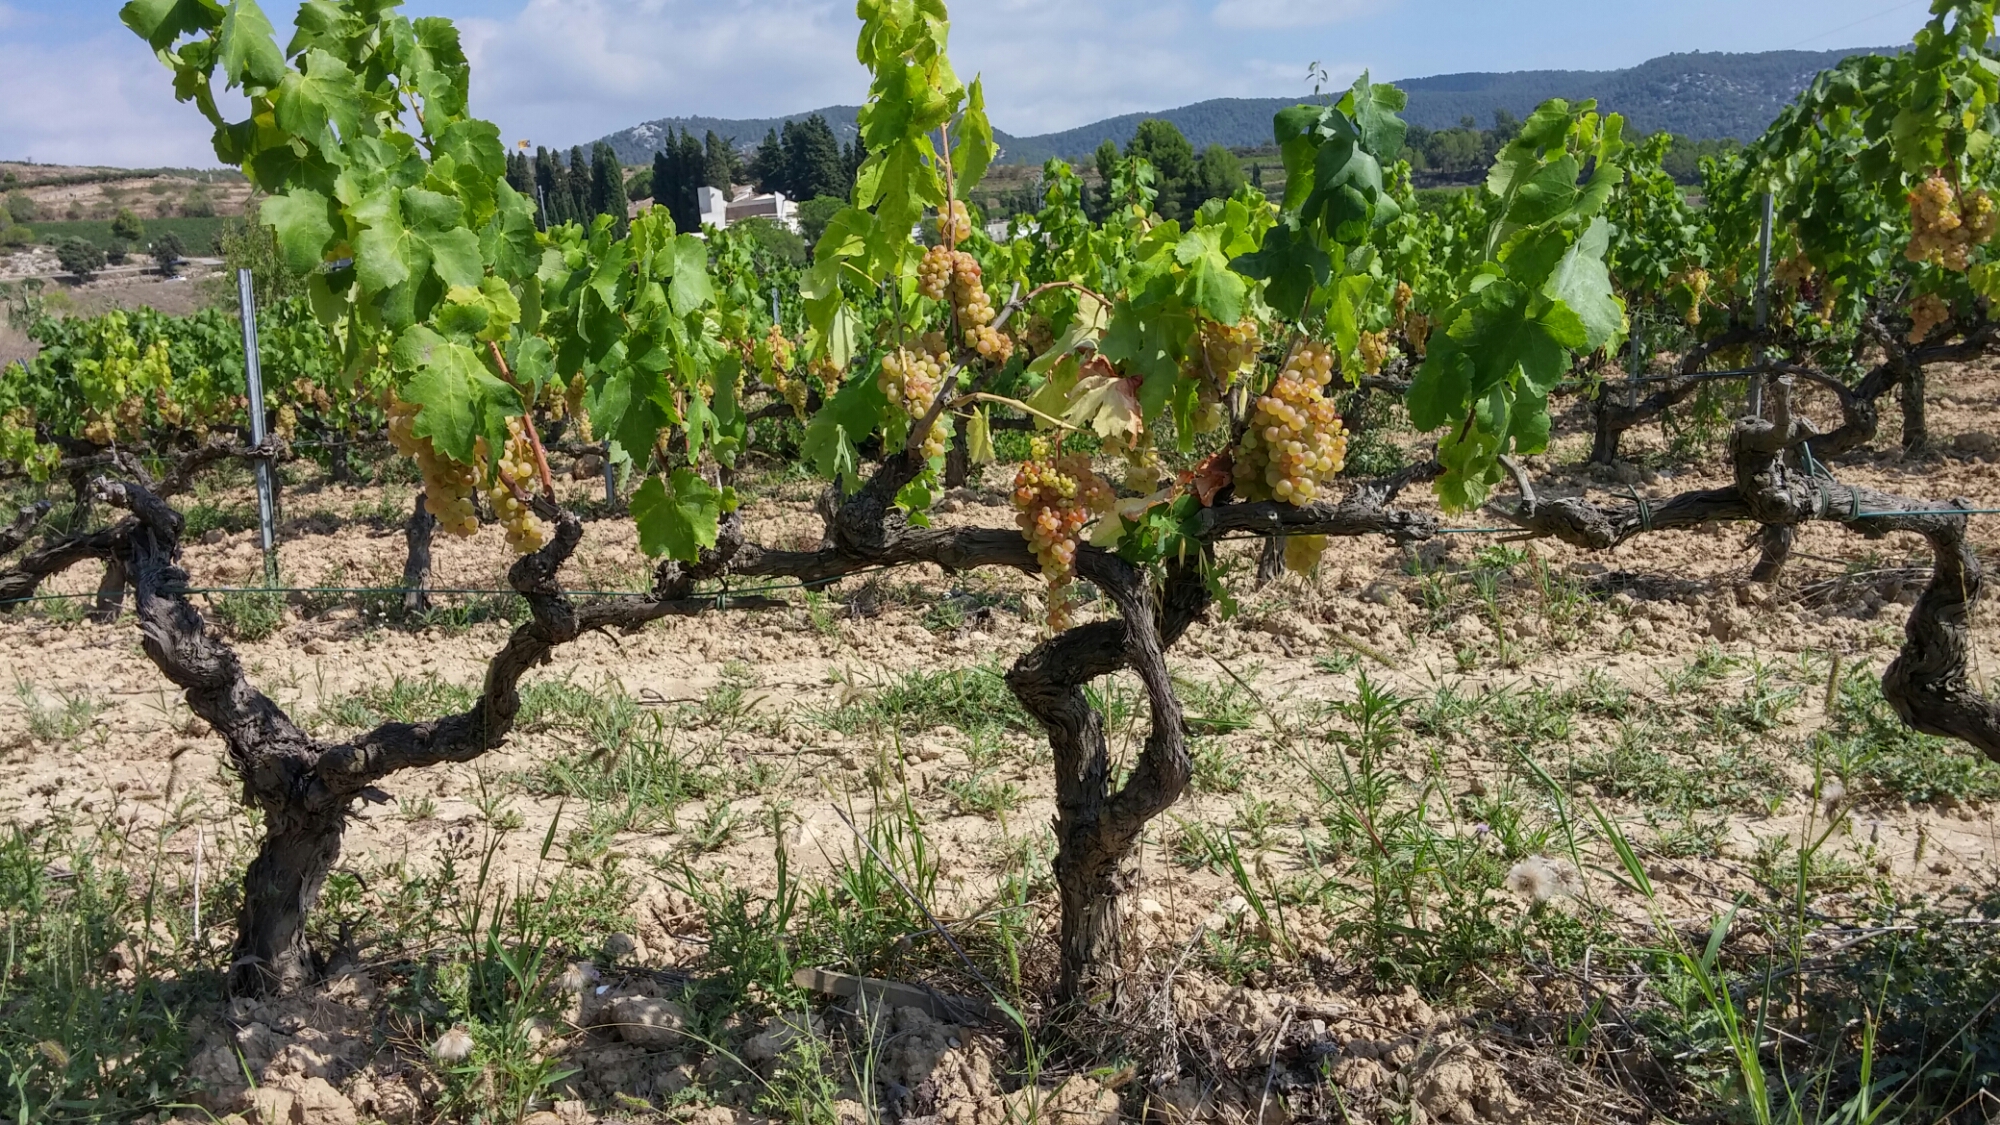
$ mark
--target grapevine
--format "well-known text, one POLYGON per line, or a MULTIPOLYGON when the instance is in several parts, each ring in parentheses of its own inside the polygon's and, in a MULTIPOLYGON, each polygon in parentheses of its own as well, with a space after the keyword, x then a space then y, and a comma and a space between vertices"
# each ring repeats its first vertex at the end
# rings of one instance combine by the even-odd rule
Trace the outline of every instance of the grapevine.
POLYGON ((1311 503, 1320 489, 1344 468, 1347 442, 1337 409, 1324 394, 1333 374, 1334 351, 1324 344, 1305 343, 1296 350, 1266 395, 1259 397, 1235 453, 1235 480, 1238 493, 1252 502, 1273 499, 1300 506, 1311 503))

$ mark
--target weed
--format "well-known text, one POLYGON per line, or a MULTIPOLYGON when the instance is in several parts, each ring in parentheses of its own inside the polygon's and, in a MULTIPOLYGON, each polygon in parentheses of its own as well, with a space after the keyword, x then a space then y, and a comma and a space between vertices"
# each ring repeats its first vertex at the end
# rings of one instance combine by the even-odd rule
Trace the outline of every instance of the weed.
POLYGON ((55 691, 56 702, 52 705, 44 702, 32 683, 25 680, 16 680, 16 695, 25 710, 28 736, 35 742, 59 749, 67 747, 96 726, 98 718, 108 707, 108 703, 101 698, 86 692, 55 691))
POLYGON ((274 635, 284 624, 284 596, 277 593, 254 590, 221 594, 213 603, 215 617, 227 633, 235 639, 253 643, 274 635))

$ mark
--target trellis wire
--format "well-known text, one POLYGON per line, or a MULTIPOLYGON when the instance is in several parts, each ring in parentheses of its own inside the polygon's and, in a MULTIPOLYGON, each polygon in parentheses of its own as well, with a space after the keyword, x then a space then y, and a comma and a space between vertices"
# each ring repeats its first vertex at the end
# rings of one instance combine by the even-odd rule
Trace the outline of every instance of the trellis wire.
MULTIPOLYGON (((295 587, 273 586, 239 587, 212 586, 179 588, 163 591, 174 596, 259 594, 344 595, 388 594, 401 595, 409 593, 415 587, 295 587)), ((733 598, 799 589, 810 590, 827 585, 836 580, 891 569, 886 564, 861 569, 827 579, 801 580, 750 587, 727 588, 677 600, 692 601, 724 601, 733 598)), ((514 589, 464 587, 444 588, 424 587, 425 594, 455 596, 522 596, 514 589)), ((657 596, 651 591, 621 590, 563 590, 565 597, 587 597, 652 599, 657 596)), ((43 594, 0 600, 0 607, 36 602, 96 597, 97 591, 43 594)))

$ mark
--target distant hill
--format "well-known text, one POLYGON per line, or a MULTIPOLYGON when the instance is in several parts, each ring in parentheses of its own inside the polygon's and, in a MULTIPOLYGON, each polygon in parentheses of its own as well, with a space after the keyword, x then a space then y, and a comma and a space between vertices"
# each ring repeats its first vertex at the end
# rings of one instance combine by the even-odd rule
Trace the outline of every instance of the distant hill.
POLYGON ((858 106, 831 106, 778 118, 728 119, 700 116, 661 118, 620 131, 600 139, 612 147, 622 162, 629 165, 650 162, 668 134, 686 130, 699 139, 712 131, 725 138, 733 138, 739 150, 754 149, 771 130, 781 131, 786 123, 804 120, 816 114, 824 117, 843 144, 855 139, 859 132, 856 123, 858 106))
MULTIPOLYGON (((1759 134, 1815 74, 1854 54, 1889 53, 1896 48, 1862 48, 1827 52, 1781 51, 1754 53, 1695 52, 1665 55, 1626 69, 1605 71, 1534 71, 1454 74, 1395 81, 1411 98, 1405 119, 1428 128, 1448 128, 1471 116, 1481 127, 1491 125, 1495 110, 1504 108, 1521 118, 1548 98, 1597 98, 1601 108, 1625 114, 1630 128, 1639 132, 1668 131, 1698 139, 1751 138, 1759 134)), ((1039 163, 1055 155, 1073 160, 1089 155, 1107 138, 1123 146, 1143 120, 1156 117, 1172 121, 1198 149, 1213 143, 1243 149, 1272 143, 1271 120, 1277 111, 1303 98, 1218 98, 1164 111, 1125 114, 1064 131, 1033 136, 1014 136, 995 130, 1005 163, 1039 163)), ((855 106, 836 106, 780 118, 735 120, 704 117, 664 118, 604 137, 628 164, 648 161, 668 131, 685 127, 699 136, 711 130, 751 149, 771 130, 818 112, 844 142, 856 136, 855 106)))

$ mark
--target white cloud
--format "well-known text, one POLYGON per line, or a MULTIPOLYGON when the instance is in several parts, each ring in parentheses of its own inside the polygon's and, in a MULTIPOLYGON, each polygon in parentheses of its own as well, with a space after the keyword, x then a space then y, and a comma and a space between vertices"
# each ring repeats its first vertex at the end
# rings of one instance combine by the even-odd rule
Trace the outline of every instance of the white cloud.
POLYGON ((0 39, 0 74, 6 74, 10 94, 0 98, 0 157, 44 162, 125 166, 216 166, 209 126, 194 107, 173 101, 171 76, 141 41, 114 23, 111 31, 69 44, 0 39))
POLYGON ((474 64, 474 112, 497 119, 508 137, 566 146, 650 119, 695 114, 735 117, 776 115, 837 102, 858 102, 865 93, 865 76, 852 57, 854 22, 850 6, 830 0, 530 0, 514 17, 460 20, 464 41, 474 64))
POLYGON ((1393 5, 1396 0, 1221 0, 1211 12, 1213 21, 1226 27, 1253 29, 1280 29, 1327 25, 1372 14, 1393 5))

